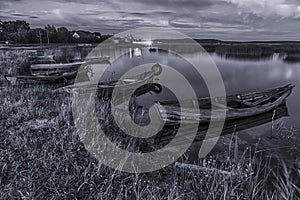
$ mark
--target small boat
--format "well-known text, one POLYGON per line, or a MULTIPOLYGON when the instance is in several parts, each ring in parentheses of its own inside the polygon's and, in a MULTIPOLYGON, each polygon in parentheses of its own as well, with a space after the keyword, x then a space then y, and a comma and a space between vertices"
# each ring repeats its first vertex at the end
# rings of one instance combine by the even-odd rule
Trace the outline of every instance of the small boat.
POLYGON ((159 51, 157 50, 159 49, 155 48, 151 47, 153 48, 149 48, 149 52, 154 52, 159 51))
POLYGON ((73 72, 78 71, 81 66, 85 66, 88 64, 85 62, 75 62, 73 63, 68 63, 50 64, 35 64, 31 65, 31 74, 35 76, 49 76, 53 75, 62 74, 66 72, 73 72))
POLYGON ((77 75, 77 71, 72 71, 74 72, 66 72, 62 74, 58 75, 50 76, 35 76, 31 75, 25 76, 27 75, 19 76, 7 76, 9 75, 4 76, 7 81, 12 85, 23 84, 48 84, 59 83, 74 79, 77 75))
POLYGON ((133 56, 137 57, 142 56, 142 50, 139 48, 134 48, 132 51, 133 56))
POLYGON ((97 57, 88 57, 84 58, 84 62, 85 62, 89 64, 96 64, 100 63, 109 62, 110 56, 101 56, 97 57))
POLYGON ((226 120, 234 120, 247 117, 251 117, 257 115, 273 110, 280 105, 285 103, 287 99, 291 93, 294 87, 294 86, 290 84, 285 86, 272 89, 266 91, 235 95, 227 96, 226 98, 222 97, 218 98, 204 98, 198 99, 199 108, 195 108, 195 100, 184 100, 182 104, 186 106, 180 108, 178 102, 172 101, 168 101, 156 103, 156 107, 161 118, 165 122, 169 124, 176 124, 181 123, 185 124, 202 123, 208 123, 211 121, 217 122, 221 120, 220 115, 212 116, 211 111, 212 106, 217 113, 218 111, 222 112, 226 111, 226 120), (225 99, 227 104, 225 106, 225 99))
POLYGON ((48 55, 46 56, 37 56, 31 57, 31 59, 34 63, 38 63, 42 64, 46 63, 44 64, 53 63, 55 62, 55 56, 53 55, 48 55))
MULTIPOLYGON (((91 81, 77 83, 73 85, 68 86, 57 89, 56 91, 64 91, 70 93, 84 94, 89 93, 96 90, 99 96, 103 97, 103 99, 111 98, 114 89, 116 89, 123 94, 116 94, 122 97, 126 97, 130 95, 134 92, 139 88, 135 94, 136 95, 146 94, 145 93, 150 90, 154 90, 152 84, 155 76, 158 76, 162 70, 160 65, 156 64, 150 70, 134 76, 132 77, 116 81, 108 82, 99 82, 101 83, 89 82, 91 81)), ((119 103, 117 99, 115 103, 119 103)), ((159 86, 157 90, 160 90, 159 86)))
POLYGON ((30 56, 37 56, 38 54, 38 50, 36 49, 27 49, 29 50, 24 50, 25 52, 26 53, 30 56))
POLYGON ((61 63, 45 64, 35 64, 31 65, 31 70, 58 70, 63 69, 78 68, 82 65, 86 64, 86 62, 75 62, 71 63, 61 63))
POLYGON ((82 59, 81 56, 76 56, 78 57, 74 57, 74 58, 70 60, 73 62, 86 62, 88 64, 99 64, 109 62, 110 56, 103 56, 87 57, 82 59))
POLYGON ((80 43, 76 45, 79 47, 91 47, 94 45, 90 43, 80 43))
MULTIPOLYGON (((289 115, 288 110, 286 103, 284 103, 273 109, 264 113, 255 115, 250 117, 245 117, 233 120, 226 120, 224 126, 222 130, 221 136, 222 136, 249 129, 280 119, 289 115)), ((161 147, 169 143, 175 136, 177 134, 176 129, 177 126, 173 124, 166 124, 167 131, 163 131, 156 135, 155 140, 153 144, 161 147)), ((212 135, 207 135, 207 131, 209 127, 209 123, 199 125, 197 134, 194 140, 195 145, 194 148, 198 148, 202 145, 196 143, 201 142, 206 139, 213 138, 217 137, 219 135, 214 135, 215 131, 219 131, 217 127, 210 127, 212 135)), ((183 131, 186 131, 189 135, 189 124, 183 124, 181 127, 183 131)), ((198 150, 197 153, 198 156, 198 150)))

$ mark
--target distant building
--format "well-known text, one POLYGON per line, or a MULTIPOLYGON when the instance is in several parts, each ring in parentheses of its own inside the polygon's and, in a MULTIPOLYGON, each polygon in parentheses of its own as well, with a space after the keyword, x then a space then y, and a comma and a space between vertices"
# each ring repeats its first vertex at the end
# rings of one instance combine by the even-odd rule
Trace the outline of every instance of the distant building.
POLYGON ((115 44, 119 44, 121 39, 119 38, 114 37, 113 40, 113 41, 115 44))
POLYGON ((132 35, 128 36, 127 35, 124 39, 124 42, 127 43, 131 43, 135 40, 134 39, 132 35))
POLYGON ((73 34, 73 38, 78 39, 80 38, 80 35, 76 32, 73 34))
POLYGON ((128 35, 130 36, 120 37, 115 37, 113 38, 113 42, 116 44, 123 43, 121 44, 125 43, 129 43, 129 44, 133 43, 134 39, 132 35, 128 35))

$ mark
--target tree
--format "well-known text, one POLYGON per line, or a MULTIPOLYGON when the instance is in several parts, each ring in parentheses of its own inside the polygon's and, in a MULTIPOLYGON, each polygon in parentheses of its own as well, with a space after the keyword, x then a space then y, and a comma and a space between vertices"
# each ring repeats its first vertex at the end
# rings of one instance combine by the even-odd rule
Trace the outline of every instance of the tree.
POLYGON ((1 39, 8 40, 11 42, 16 43, 23 43, 24 40, 26 40, 26 35, 27 33, 30 29, 30 25, 26 21, 22 21, 18 20, 16 21, 11 21, 1 22, 1 26, 0 28, 2 35, 1 39))
POLYGON ((39 32, 41 30, 37 29, 32 29, 28 31, 26 37, 26 43, 40 43, 39 32))
POLYGON ((58 41, 58 35, 57 31, 55 27, 48 24, 45 28, 46 32, 47 40, 49 43, 57 43, 58 41))
POLYGON ((71 34, 68 29, 64 27, 61 27, 57 29, 57 34, 58 34, 57 36, 60 43, 69 43, 71 40, 71 34))
POLYGON ((102 40, 102 36, 100 32, 95 32, 93 33, 95 37, 95 42, 101 42, 102 40))
POLYGON ((100 32, 78 31, 69 31, 66 27, 61 27, 57 29, 52 25, 48 25, 44 28, 31 29, 29 23, 20 20, 14 21, 0 21, 0 41, 7 41, 7 40, 11 43, 18 43, 22 44, 27 43, 98 43, 102 42, 105 36, 103 37, 100 32), (76 32, 81 36, 77 39, 73 38, 73 34, 76 32))
POLYGON ((19 32, 26 31, 26 32, 30 30, 30 25, 26 21, 22 21, 19 20, 15 21, 11 21, 3 22, 2 25, 3 30, 7 33, 15 33, 19 32))

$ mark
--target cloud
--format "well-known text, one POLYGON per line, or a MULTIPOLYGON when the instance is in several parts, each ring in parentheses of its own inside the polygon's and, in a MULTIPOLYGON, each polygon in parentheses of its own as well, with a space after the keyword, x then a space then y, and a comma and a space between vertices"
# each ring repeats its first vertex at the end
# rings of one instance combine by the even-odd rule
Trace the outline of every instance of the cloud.
POLYGON ((12 13, 11 16, 20 17, 22 17, 34 19, 38 19, 40 17, 37 16, 24 14, 18 13, 12 13))
POLYGON ((153 26, 160 27, 170 27, 188 34, 193 37, 215 37, 221 39, 226 39, 231 38, 235 40, 257 40, 263 38, 270 38, 282 40, 292 38, 297 38, 297 34, 300 30, 298 19, 300 16, 300 6, 298 0, 150 0, 126 0, 81 0, 15 0, 11 1, 7 0, 0 0, 0 15, 2 20, 26 19, 33 28, 38 27, 43 27, 48 24, 52 24, 56 26, 64 26, 70 29, 82 29, 112 34, 133 28, 153 26))
POLYGON ((244 11, 248 11, 249 12, 254 13, 260 16, 269 17, 275 15, 286 18, 287 17, 299 17, 300 13, 299 4, 294 1, 282 0, 257 0, 259 1, 251 0, 223 0, 223 1, 237 5, 238 7, 244 11))
POLYGON ((174 20, 170 20, 169 23, 172 27, 179 28, 199 28, 200 24, 199 26, 199 23, 194 23, 183 20, 177 20, 179 21, 174 20))
POLYGON ((6 19, 17 18, 15 19, 21 18, 25 20, 28 19, 36 19, 40 18, 38 16, 24 13, 20 13, 13 10, 0 10, 0 14, 4 15, 6 15, 0 18, 2 19, 6 19))
POLYGON ((161 7, 174 8, 178 8, 180 7, 182 9, 189 8, 193 7, 194 8, 200 9, 213 5, 215 1, 213 0, 163 0, 165 1, 159 0, 145 1, 133 0, 134 3, 141 3, 151 8, 152 7, 161 7))
POLYGON ((0 3, 0 9, 13 5, 16 3, 19 3, 23 1, 21 0, 10 0, 12 1, 5 0, 1 0, 0 3))

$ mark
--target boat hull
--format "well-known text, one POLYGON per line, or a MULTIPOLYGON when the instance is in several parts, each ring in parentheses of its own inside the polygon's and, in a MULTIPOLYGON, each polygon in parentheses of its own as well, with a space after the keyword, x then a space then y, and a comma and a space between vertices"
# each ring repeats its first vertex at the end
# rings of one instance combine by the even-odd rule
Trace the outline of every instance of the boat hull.
POLYGON ((113 101, 112 103, 117 104, 115 105, 122 103, 126 99, 127 99, 132 95, 139 96, 148 92, 152 91, 156 92, 154 85, 153 87, 154 78, 157 74, 155 71, 151 70, 140 74, 129 79, 120 80, 112 83, 91 83, 90 81, 86 82, 74 83, 76 84, 57 89, 56 91, 63 91, 69 93, 73 93, 83 95, 94 93, 98 96, 100 100, 109 101, 113 101))
MULTIPOLYGON (((225 135, 231 134, 236 132, 245 130, 262 125, 263 124, 269 123, 280 118, 288 116, 288 109, 285 102, 274 109, 267 112, 255 115, 249 117, 245 117, 233 120, 225 120, 225 122, 221 134, 221 136, 225 135)), ((158 134, 155 139, 155 145, 163 146, 169 143, 176 135, 176 131, 179 127, 179 123, 176 124, 172 123, 165 123, 164 129, 168 131, 163 131, 158 134)), ((217 132, 218 131, 210 130, 211 135, 207 135, 207 131, 209 127, 209 123, 204 124, 199 124, 198 132, 193 142, 200 142, 206 139, 216 138, 216 137, 220 136, 217 132)), ((180 129, 188 134, 190 131, 190 124, 180 124, 180 129)), ((182 138, 182 142, 184 142, 184 138, 182 138)), ((210 127, 213 128, 215 127, 210 127)))
POLYGON ((109 62, 110 57, 109 56, 105 56, 103 57, 88 57, 84 59, 84 63, 85 62, 89 64, 99 64, 107 62, 109 62))
POLYGON ((78 62, 74 63, 66 63, 50 64, 35 64, 31 65, 31 70, 61 70, 73 68, 78 68, 82 65, 86 64, 86 62, 78 62))
POLYGON ((12 85, 23 84, 53 84, 58 83, 65 82, 69 80, 73 80, 77 75, 77 72, 72 72, 68 73, 63 73, 62 75, 56 76, 15 76, 17 77, 7 76, 5 77, 8 82, 12 85))
POLYGON ((229 96, 226 98, 219 98, 209 99, 207 98, 199 99, 198 102, 200 109, 192 106, 196 105, 191 102, 184 105, 189 105, 188 107, 184 107, 180 108, 178 104, 174 105, 170 102, 157 103, 156 106, 161 118, 166 122, 171 123, 178 123, 180 120, 183 124, 206 123, 213 121, 220 121, 223 119, 221 113, 225 113, 223 112, 226 111, 226 120, 233 120, 245 117, 249 117, 267 112, 272 110, 285 102, 291 93, 294 86, 290 85, 261 92, 229 96), (204 108, 208 106, 207 102, 211 101, 210 108, 204 108), (214 111, 215 115, 212 115, 211 107, 214 107, 214 111), (227 105, 225 104, 224 99, 228 100, 227 101, 227 105))

